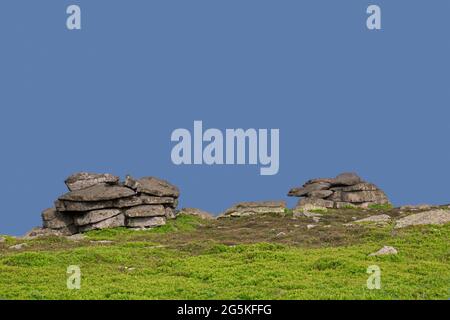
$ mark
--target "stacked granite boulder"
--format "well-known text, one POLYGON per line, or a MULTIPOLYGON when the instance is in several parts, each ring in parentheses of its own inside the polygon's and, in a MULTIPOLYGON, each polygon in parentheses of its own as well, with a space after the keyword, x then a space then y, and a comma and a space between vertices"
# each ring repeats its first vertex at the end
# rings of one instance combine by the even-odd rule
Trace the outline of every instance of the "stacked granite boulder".
POLYGON ((146 177, 137 179, 127 176, 124 182, 120 182, 118 177, 108 174, 82 173, 74 174, 65 180, 69 192, 59 197, 55 202, 55 207, 46 210, 42 213, 43 227, 68 235, 92 230, 119 227, 123 226, 133 228, 146 228, 164 225, 167 219, 175 218, 175 210, 178 203, 179 191, 177 187, 166 181, 153 177, 146 177))
POLYGON ((383 191, 379 189, 376 185, 363 181, 356 173, 343 173, 334 178, 322 178, 309 180, 301 187, 292 188, 289 192, 288 196, 302 197, 298 202, 295 210, 306 210, 314 208, 335 208, 358 207, 366 208, 374 204, 390 204, 389 200, 383 191))

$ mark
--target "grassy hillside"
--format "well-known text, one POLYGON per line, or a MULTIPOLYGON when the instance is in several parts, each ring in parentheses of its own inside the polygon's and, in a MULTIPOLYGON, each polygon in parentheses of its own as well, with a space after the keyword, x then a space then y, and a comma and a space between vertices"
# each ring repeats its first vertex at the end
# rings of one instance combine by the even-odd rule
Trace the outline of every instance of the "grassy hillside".
MULTIPOLYGON (((376 214, 381 210, 360 211, 348 209, 327 211, 315 228, 307 229, 312 220, 306 217, 294 218, 289 213, 282 217, 270 215, 206 221, 190 216, 180 216, 159 229, 136 231, 123 228, 89 232, 85 239, 77 241, 54 237, 26 240, 10 238, 0 244, 0 299, 448 299, 450 295, 450 225, 412 227, 394 230, 392 223, 385 226, 363 225, 345 226, 354 216, 361 217, 376 214), (78 265, 82 270, 81 290, 68 290, 66 286, 68 265, 78 265), (365 284, 369 276, 366 272, 369 265, 378 265, 381 269, 381 289, 369 290, 365 284), (367 255, 387 244, 398 249, 398 255, 371 257, 367 255), (15 250, 8 248, 17 243, 27 243, 23 249, 15 250)), ((388 214, 394 216, 402 214, 392 209, 388 214)))

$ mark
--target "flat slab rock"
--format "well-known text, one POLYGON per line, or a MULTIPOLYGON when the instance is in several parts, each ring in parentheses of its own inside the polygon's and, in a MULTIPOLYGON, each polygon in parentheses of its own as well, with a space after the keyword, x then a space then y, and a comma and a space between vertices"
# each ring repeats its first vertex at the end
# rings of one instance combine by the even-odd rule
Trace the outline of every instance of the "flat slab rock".
POLYGON ((109 174, 98 174, 94 173, 80 172, 81 173, 76 173, 68 177, 65 181, 66 185, 70 191, 74 191, 84 189, 99 184, 119 184, 119 177, 109 174))
POLYGON ((166 211, 163 205, 143 205, 134 207, 130 208, 125 211, 125 216, 129 218, 145 217, 164 216, 166 215, 166 211))
POLYGON ((294 210, 295 211, 311 210, 318 209, 324 209, 333 208, 334 206, 334 202, 330 200, 328 200, 317 198, 303 198, 298 201, 298 202, 294 210))
POLYGON ((99 222, 87 225, 82 226, 78 227, 80 232, 85 232, 93 230, 102 229, 121 227, 125 226, 125 218, 124 214, 120 214, 113 217, 103 220, 99 222))
POLYGON ((243 202, 239 203, 228 209, 220 217, 227 216, 232 216, 236 217, 243 216, 247 216, 256 214, 279 213, 284 213, 286 206, 286 201, 261 201, 259 202, 243 202))
POLYGON ((99 184, 80 190, 72 191, 61 196, 58 200, 66 201, 93 202, 97 201, 112 200, 122 198, 130 197, 135 195, 137 193, 135 191, 129 188, 125 187, 108 185, 104 184, 99 184))
POLYGON ((410 215, 400 219, 396 223, 395 228, 402 228, 410 226, 419 225, 427 225, 431 224, 436 225, 441 224, 445 224, 450 222, 450 211, 441 209, 435 209, 437 210, 432 210, 410 215))
POLYGON ((400 207, 400 210, 408 210, 412 211, 421 210, 429 210, 433 207, 431 205, 427 204, 418 204, 416 205, 404 205, 400 207))
POLYGON ((83 211, 88 211, 100 209, 111 208, 125 208, 137 206, 142 205, 163 204, 175 208, 177 205, 178 200, 171 197, 161 197, 151 196, 144 194, 140 194, 132 197, 103 201, 86 202, 78 201, 71 201, 57 200, 55 203, 55 207, 60 211, 76 212, 83 211))
POLYGON ((126 225, 127 227, 136 228, 143 228, 161 226, 166 224, 166 220, 165 217, 140 217, 138 218, 128 218, 126 221, 126 225))
POLYGON ((122 211, 118 209, 103 209, 99 210, 95 210, 88 212, 84 214, 77 215, 73 215, 74 223, 78 226, 82 226, 97 223, 102 221, 116 216, 120 214, 121 214, 122 211))
POLYGON ((371 183, 363 182, 350 186, 344 187, 342 187, 341 191, 347 192, 356 191, 376 191, 380 189, 375 185, 371 183))
POLYGON ((390 216, 385 214, 380 214, 382 215, 376 215, 361 219, 354 221, 354 223, 387 223, 391 221, 391 217, 390 216))
MULTIPOLYGON (((293 196, 300 197, 305 196, 321 198, 325 198, 332 194, 327 191, 328 195, 324 196, 325 192, 317 192, 327 190, 332 191, 344 191, 348 192, 353 191, 377 191, 378 189, 374 184, 364 182, 356 173, 343 173, 333 178, 321 178, 308 180, 302 187, 293 188, 288 192, 288 196, 293 196)), ((345 201, 344 199, 339 201, 345 201)))
POLYGON ((310 184, 306 185, 306 183, 303 187, 299 187, 293 188, 288 192, 288 196, 292 196, 299 197, 304 196, 314 191, 326 190, 330 188, 331 184, 327 182, 317 182, 310 184))
POLYGON ((139 179, 135 179, 130 176, 127 176, 124 185, 140 193, 144 193, 150 195, 162 197, 169 197, 178 198, 180 193, 177 187, 164 180, 158 178, 152 177, 146 177, 139 179))
POLYGON ((363 181, 361 179, 356 173, 342 173, 335 177, 332 182, 332 185, 341 185, 350 186, 355 185, 363 181))
POLYGON ((372 202, 380 204, 388 203, 389 201, 386 196, 381 190, 376 190, 378 191, 364 191, 346 192, 342 192, 341 197, 341 202, 359 203, 368 202, 372 202))

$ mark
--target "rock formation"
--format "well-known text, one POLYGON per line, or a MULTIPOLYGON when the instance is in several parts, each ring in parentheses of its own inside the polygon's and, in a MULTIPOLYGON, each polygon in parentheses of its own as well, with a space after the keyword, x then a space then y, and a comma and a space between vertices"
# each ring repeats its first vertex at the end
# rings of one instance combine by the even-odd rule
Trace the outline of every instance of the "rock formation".
POLYGON ((292 188, 289 192, 288 196, 302 197, 294 210, 305 210, 317 208, 334 208, 361 207, 365 208, 373 204, 388 204, 390 203, 385 193, 373 184, 363 181, 359 176, 354 173, 343 173, 334 178, 322 178, 309 180, 301 187, 292 188))
POLYGON ((230 217, 240 217, 253 215, 258 214, 267 214, 269 213, 284 214, 286 206, 286 201, 262 201, 258 202, 242 202, 235 205, 227 210, 217 218, 230 217))
POLYGON ((437 209, 435 210, 431 210, 415 214, 409 215, 400 219, 396 223, 395 228, 402 228, 410 226, 421 225, 425 225, 432 224, 436 225, 448 223, 450 222, 450 211, 441 209, 437 209))
POLYGON ((108 174, 95 174, 82 172, 68 177, 65 182, 70 192, 59 197, 55 202, 55 208, 46 209, 42 214, 43 227, 57 232, 64 235, 68 235, 92 230, 117 227, 144 228, 164 225, 167 219, 175 218, 175 212, 178 202, 179 192, 178 188, 166 181, 153 177, 145 177, 138 180, 128 176, 122 184, 118 177, 108 174))

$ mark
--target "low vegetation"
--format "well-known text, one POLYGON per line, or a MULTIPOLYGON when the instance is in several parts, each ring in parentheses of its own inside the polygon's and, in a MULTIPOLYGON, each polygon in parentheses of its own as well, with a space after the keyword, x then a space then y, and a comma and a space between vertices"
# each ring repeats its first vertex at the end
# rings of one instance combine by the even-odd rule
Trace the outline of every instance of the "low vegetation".
POLYGON ((204 220, 191 216, 181 216, 162 227, 150 230, 138 231, 122 228, 89 232, 84 239, 76 241, 65 238, 52 237, 24 240, 8 237, 0 246, 0 299, 448 299, 450 295, 450 225, 412 227, 403 229, 394 229, 392 223, 383 226, 361 225, 344 225, 354 220, 383 211, 394 217, 405 213, 384 207, 358 211, 354 209, 328 210, 314 228, 309 229, 305 226, 312 224, 311 217, 294 217, 290 211, 283 216, 270 215, 212 220, 204 220), (67 268, 71 265, 79 266, 81 271, 81 290, 67 290, 67 268), (375 264, 381 268, 381 289, 368 290, 366 283, 369 276, 366 268, 375 264), (368 255, 386 245, 394 246, 399 254, 374 257, 368 255), (9 249, 13 244, 27 243, 21 250, 9 249))

